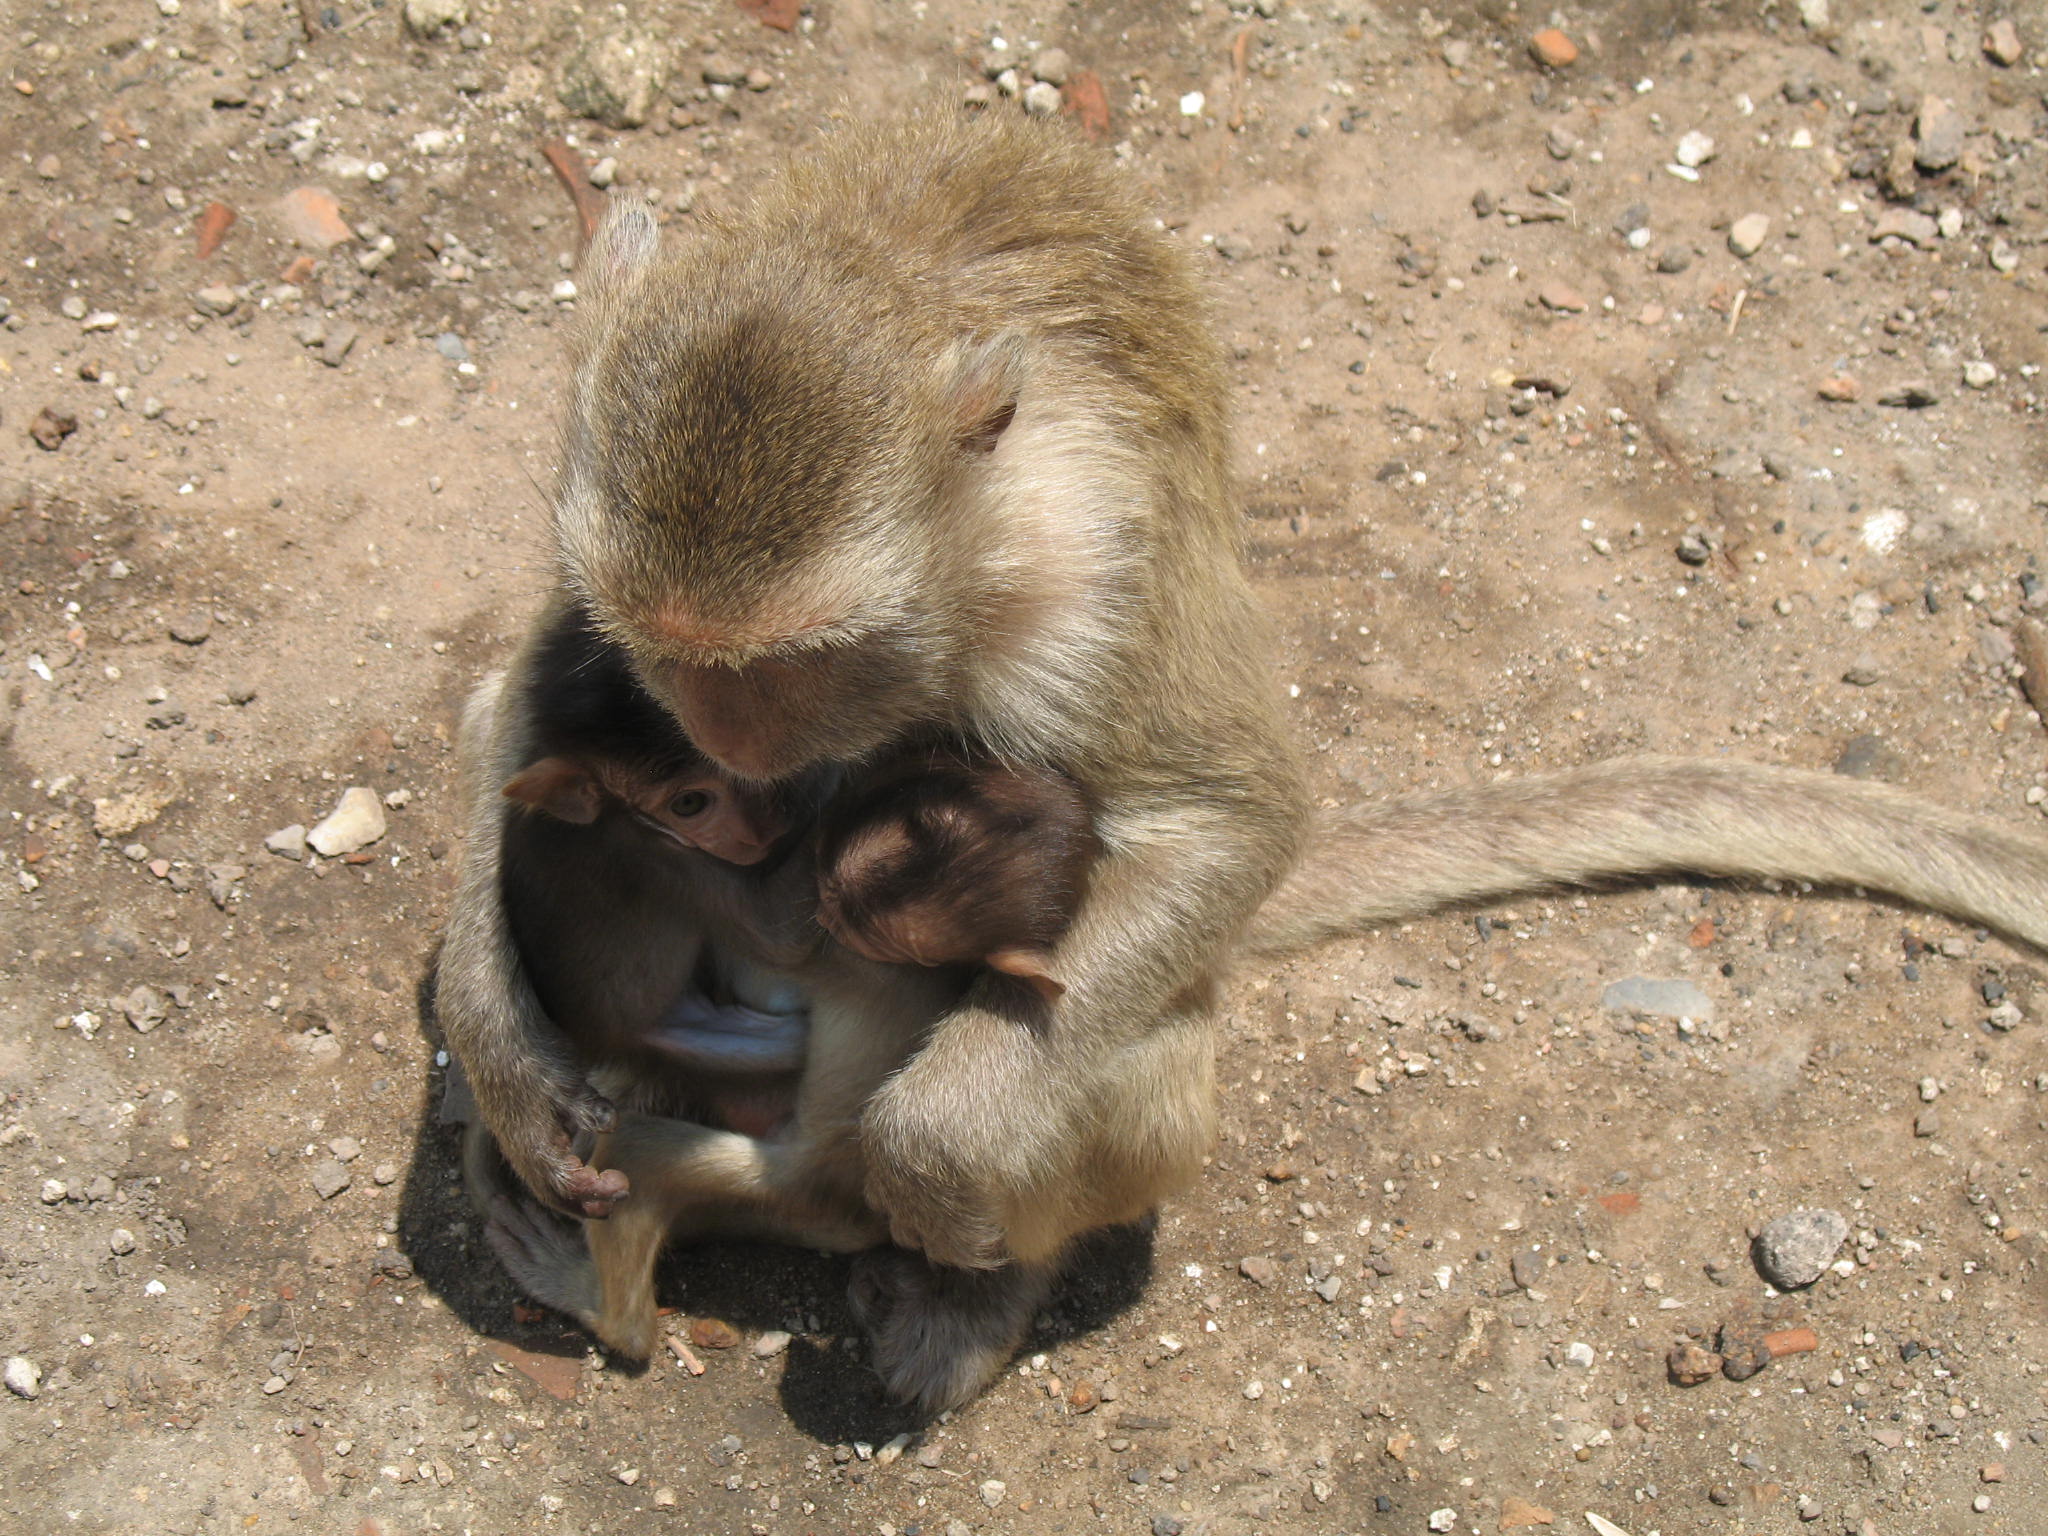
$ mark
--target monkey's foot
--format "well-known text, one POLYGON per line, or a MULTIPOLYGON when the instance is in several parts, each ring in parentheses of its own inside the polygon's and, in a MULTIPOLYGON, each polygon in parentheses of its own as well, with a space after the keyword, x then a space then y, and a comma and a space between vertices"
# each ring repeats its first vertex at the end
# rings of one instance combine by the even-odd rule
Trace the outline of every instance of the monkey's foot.
POLYGON ((856 1258, 849 1298, 857 1319, 870 1336, 876 1370, 890 1396, 931 1416, 963 1405, 979 1393, 1007 1363, 1022 1342, 1036 1312, 1049 1293, 1055 1270, 1049 1265, 1014 1265, 992 1270, 948 1269, 902 1249, 879 1249, 856 1258))
POLYGON ((494 1193, 486 1202, 485 1239, 515 1283, 533 1300, 577 1319, 587 1328, 593 1325, 600 1305, 599 1279, 584 1242, 581 1228, 556 1216, 532 1202, 508 1194, 494 1193))

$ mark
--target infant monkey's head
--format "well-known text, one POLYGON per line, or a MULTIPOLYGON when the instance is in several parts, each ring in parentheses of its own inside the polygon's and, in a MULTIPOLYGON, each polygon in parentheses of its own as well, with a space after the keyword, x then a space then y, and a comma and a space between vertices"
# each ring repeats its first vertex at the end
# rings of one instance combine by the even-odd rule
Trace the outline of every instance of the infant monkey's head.
POLYGON ((1052 771, 1015 769, 920 753, 908 755, 826 814, 818 848, 819 920, 845 947, 877 961, 928 965, 981 964, 1021 978, 1049 1000, 1066 990, 1051 968, 1051 951, 1071 923, 1098 846, 1077 784, 1052 771))
POLYGON ((586 824, 596 821, 608 797, 675 842, 736 865, 752 865, 765 857, 788 828, 788 819, 768 792, 730 781, 706 760, 678 765, 637 764, 597 754, 548 756, 528 766, 503 787, 502 794, 568 822, 586 824))

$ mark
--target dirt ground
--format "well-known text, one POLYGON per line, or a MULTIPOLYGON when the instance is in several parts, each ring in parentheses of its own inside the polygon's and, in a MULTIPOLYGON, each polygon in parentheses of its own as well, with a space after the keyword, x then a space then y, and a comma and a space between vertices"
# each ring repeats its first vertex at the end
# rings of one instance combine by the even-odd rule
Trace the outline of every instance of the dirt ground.
POLYGON ((662 1288, 693 1358, 614 1369, 562 1320, 520 1307, 460 1199, 425 984, 459 855, 450 741, 459 701, 534 609, 576 219, 537 145, 556 136, 654 202, 673 241, 839 118, 924 105, 1011 113, 1034 65, 1108 111, 1104 139, 1204 265, 1233 362, 1250 556, 1279 633, 1275 666, 1333 801, 1651 750, 1747 756, 1878 776, 2026 828, 2042 821, 2048 740, 2018 681, 2044 591, 2048 18, 1952 0, 1604 4, 1551 15, 1480 5, 817 1, 787 33, 712 0, 489 3, 422 39, 382 0, 4 0, 0 334, 0 912, 0 1528, 26 1532, 1338 1532, 2036 1532, 2046 1529, 2047 974, 2038 955, 1954 922, 1841 894, 1687 884, 1518 900, 1340 943, 1233 991, 1221 1067, 1225 1136, 1204 1179, 1146 1232, 1104 1240, 1012 1371, 967 1411, 920 1430, 878 1399, 844 1309, 845 1261, 751 1247, 673 1255, 662 1288), (1748 1260, 1758 1226, 1811 1206, 1840 1212, 1851 1235, 1818 1285, 1780 1297, 1748 1260), (353 784, 392 807, 364 862, 280 857, 264 839, 323 817, 353 784), (1817 1344, 1744 1381, 1671 1384, 1666 1350, 1806 1326, 1817 1344), (642 127, 577 121, 558 92, 587 42, 654 92, 642 127), (1693 983, 1685 1021, 1605 1008, 1605 988, 1630 976, 1693 983), (1571 66, 1540 66, 1530 36, 1555 20, 1580 50, 1571 66))

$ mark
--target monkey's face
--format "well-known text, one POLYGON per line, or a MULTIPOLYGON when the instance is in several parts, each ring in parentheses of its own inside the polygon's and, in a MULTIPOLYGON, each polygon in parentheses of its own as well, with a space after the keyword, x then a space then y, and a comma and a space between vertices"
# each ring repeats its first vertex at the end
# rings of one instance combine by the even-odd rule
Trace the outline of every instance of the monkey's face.
MULTIPOLYGON (((1016 337, 956 338, 923 326, 917 293, 888 291, 873 302, 902 322, 886 334, 832 282, 724 250, 712 241, 688 282, 676 268, 649 275, 627 303, 601 305, 579 369, 553 526, 562 573, 694 744, 731 774, 754 782, 784 780, 811 764, 858 761, 919 726, 949 724, 977 643, 969 616, 981 613, 996 533, 985 509, 995 450, 1016 415, 1025 369, 1016 337)), ((600 249, 632 265, 641 233, 616 252, 624 225, 600 249)))
POLYGON ((641 668, 645 684, 670 710, 696 746, 728 772, 747 781, 770 782, 785 779, 816 762, 857 760, 929 718, 932 706, 928 671, 911 648, 885 634, 841 644, 751 659, 735 664, 666 660, 641 668))
POLYGON ((643 820, 679 843, 735 865, 750 866, 766 858, 789 827, 789 819, 771 795, 751 786, 731 783, 718 774, 706 773, 613 786, 643 820))

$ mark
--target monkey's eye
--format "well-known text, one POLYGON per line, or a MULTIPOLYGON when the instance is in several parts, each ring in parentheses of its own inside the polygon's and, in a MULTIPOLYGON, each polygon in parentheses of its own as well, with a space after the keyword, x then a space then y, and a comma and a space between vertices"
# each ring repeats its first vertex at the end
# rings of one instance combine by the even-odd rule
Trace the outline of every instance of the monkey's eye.
POLYGON ((669 805, 669 812, 679 819, 687 820, 701 815, 711 807, 713 798, 708 792, 699 790, 687 792, 676 797, 669 805))

